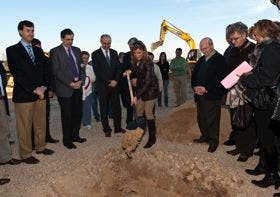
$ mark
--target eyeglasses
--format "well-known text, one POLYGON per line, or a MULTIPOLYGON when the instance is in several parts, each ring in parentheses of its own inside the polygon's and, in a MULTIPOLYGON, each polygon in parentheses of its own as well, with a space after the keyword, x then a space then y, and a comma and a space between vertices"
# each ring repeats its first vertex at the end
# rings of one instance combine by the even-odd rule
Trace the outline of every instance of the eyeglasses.
POLYGON ((234 37, 230 38, 230 41, 236 41, 242 37, 240 36, 236 37, 234 37))

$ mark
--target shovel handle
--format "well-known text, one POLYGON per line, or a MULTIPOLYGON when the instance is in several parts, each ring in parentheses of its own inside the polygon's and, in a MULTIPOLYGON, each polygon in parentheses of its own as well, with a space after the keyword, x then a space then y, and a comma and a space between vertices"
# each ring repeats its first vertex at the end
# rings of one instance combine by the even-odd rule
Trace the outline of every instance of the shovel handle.
POLYGON ((127 73, 126 77, 127 75, 127 79, 129 90, 130 96, 132 100, 134 96, 133 95, 132 87, 130 77, 130 73, 127 73))

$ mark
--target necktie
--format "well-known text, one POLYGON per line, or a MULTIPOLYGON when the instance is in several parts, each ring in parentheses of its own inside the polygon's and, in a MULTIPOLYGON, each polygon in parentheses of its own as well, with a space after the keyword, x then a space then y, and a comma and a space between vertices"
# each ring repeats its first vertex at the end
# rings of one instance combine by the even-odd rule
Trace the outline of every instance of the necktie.
POLYGON ((71 61, 74 76, 75 80, 78 80, 79 76, 79 75, 76 63, 73 56, 71 52, 71 48, 68 48, 68 52, 70 63, 71 61))
POLYGON ((107 61, 107 62, 110 66, 110 60, 108 52, 108 50, 106 50, 105 53, 105 57, 107 61))
POLYGON ((35 63, 35 57, 32 51, 32 46, 31 45, 27 45, 28 53, 33 63, 35 63))

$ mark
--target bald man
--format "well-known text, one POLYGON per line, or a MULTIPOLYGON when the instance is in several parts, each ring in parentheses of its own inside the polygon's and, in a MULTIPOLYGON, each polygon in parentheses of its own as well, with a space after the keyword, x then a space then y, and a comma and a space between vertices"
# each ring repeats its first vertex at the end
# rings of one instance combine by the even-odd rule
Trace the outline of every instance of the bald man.
POLYGON ((214 49, 214 45, 212 39, 208 37, 201 39, 200 46, 200 50, 204 55, 198 61, 195 66, 192 77, 192 86, 195 96, 197 107, 197 121, 200 129, 201 135, 199 139, 194 139, 194 143, 203 143, 205 142, 209 144, 208 152, 214 153, 218 147, 219 141, 219 132, 221 109, 221 105, 222 97, 225 92, 220 83, 221 80, 225 77, 226 73, 226 63, 224 57, 214 49))

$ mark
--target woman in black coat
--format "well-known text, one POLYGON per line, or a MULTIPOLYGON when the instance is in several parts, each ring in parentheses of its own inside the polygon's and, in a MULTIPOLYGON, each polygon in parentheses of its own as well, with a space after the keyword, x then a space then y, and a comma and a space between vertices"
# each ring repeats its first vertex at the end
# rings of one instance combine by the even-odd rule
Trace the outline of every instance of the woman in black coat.
MULTIPOLYGON (((269 20, 259 20, 253 27, 253 38, 257 41, 257 45, 251 59, 251 64, 255 64, 252 72, 241 77, 240 83, 246 88, 245 94, 250 98, 249 91, 253 92, 265 87, 273 87, 277 82, 280 75, 280 44, 279 40, 280 36, 280 27, 275 23, 269 20)), ((269 155, 271 151, 275 141, 275 135, 277 131, 278 123, 271 120, 273 108, 261 109, 255 106, 254 112, 256 121, 257 132, 259 137, 261 152, 260 160, 257 166, 254 170, 246 170, 247 173, 253 175, 257 175, 265 173, 265 177, 259 181, 253 180, 252 183, 260 187, 267 187, 276 183, 279 179, 277 163, 277 154, 274 156, 269 155), (267 157, 271 157, 269 162, 267 157)))

